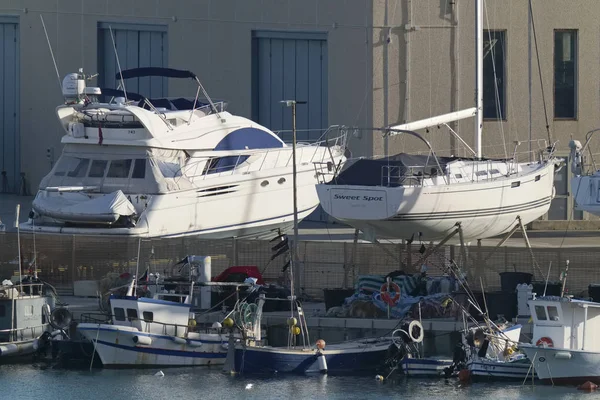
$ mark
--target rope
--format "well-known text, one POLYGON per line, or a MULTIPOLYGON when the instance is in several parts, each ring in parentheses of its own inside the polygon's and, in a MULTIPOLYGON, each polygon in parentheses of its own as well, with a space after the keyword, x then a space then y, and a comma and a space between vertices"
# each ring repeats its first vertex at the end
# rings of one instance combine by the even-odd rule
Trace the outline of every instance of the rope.
POLYGON ((537 63, 538 69, 538 73, 540 78, 540 82, 544 112, 545 116, 546 127, 548 138, 549 144, 552 143, 550 128, 548 120, 547 106, 545 100, 545 94, 543 80, 543 76, 541 70, 537 38, 534 19, 533 12, 532 2, 533 1, 529 0, 529 8, 531 16, 531 20, 533 33, 534 42, 535 46, 537 63))

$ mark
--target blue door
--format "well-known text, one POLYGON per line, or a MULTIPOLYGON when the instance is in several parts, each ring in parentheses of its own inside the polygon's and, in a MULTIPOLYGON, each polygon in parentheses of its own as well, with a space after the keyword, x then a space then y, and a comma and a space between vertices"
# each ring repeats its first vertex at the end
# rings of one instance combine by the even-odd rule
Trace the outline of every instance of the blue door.
MULTIPOLYGON (((283 100, 293 100, 307 102, 296 106, 296 119, 297 141, 312 142, 319 140, 328 126, 328 91, 327 48, 326 33, 311 33, 256 31, 253 35, 253 58, 252 63, 253 85, 253 104, 252 108, 253 120, 276 132, 285 142, 290 143, 292 138, 292 110, 279 102, 283 100)), ((327 220, 327 216, 320 206, 305 220, 318 221, 327 220)))
POLYGON ((283 106, 279 101, 293 99, 307 103, 297 105, 296 127, 299 141, 317 141, 328 126, 327 73, 327 43, 325 34, 313 33, 257 31, 253 36, 253 119, 262 125, 274 131, 285 131, 280 135, 285 142, 291 142, 292 116, 291 109, 283 106))
MULTIPOLYGON (((168 67, 167 36, 166 26, 126 24, 100 23, 98 33, 98 53, 99 83, 100 87, 116 89, 121 82, 114 77, 119 71, 119 63, 122 70, 140 67, 168 67), (111 28, 118 56, 118 64, 115 54, 110 28, 111 28)), ((130 78, 124 81, 126 91, 134 92, 149 98, 160 98, 168 95, 167 84, 167 78, 157 77, 130 78)))
POLYGON ((0 193, 23 193, 25 188, 21 186, 20 171, 20 151, 19 120, 18 116, 20 96, 19 89, 19 51, 18 24, 16 18, 0 17, 0 147, 0 193))

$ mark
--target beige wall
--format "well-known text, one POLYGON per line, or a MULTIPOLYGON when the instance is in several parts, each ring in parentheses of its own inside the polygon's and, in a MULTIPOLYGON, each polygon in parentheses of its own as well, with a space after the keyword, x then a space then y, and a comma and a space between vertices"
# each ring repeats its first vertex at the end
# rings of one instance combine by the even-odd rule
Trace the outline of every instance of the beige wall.
MULTIPOLYGON (((449 0, 374 0, 372 37, 374 42, 373 55, 374 75, 373 112, 375 125, 400 123, 474 106, 474 73, 475 0, 457 0, 452 7, 449 0), (384 77, 387 72, 387 122, 384 113, 384 77), (380 38, 391 37, 391 43, 385 45, 380 38), (406 63, 407 46, 411 58, 406 63), (410 25, 414 30, 405 30, 410 25)), ((533 6, 542 78, 552 140, 558 140, 559 151, 568 152, 568 143, 572 136, 581 140, 587 131, 600 125, 597 117, 600 104, 600 45, 600 4, 595 0, 568 2, 557 0, 533 0, 533 6), (554 120, 553 113, 553 35, 554 29, 579 29, 578 58, 578 119, 569 121, 554 120)), ((484 29, 506 30, 507 51, 506 82, 507 113, 505 121, 484 121, 483 152, 489 156, 505 156, 505 146, 509 155, 513 152, 515 140, 526 141, 548 139, 535 49, 532 41, 532 80, 532 128, 530 137, 529 120, 529 19, 528 0, 488 0, 484 9, 484 29)), ((453 147, 447 133, 431 132, 427 136, 438 151, 449 150, 453 147)), ((461 135, 469 144, 473 143, 474 122, 466 120, 460 123, 461 135)), ((389 153, 395 153, 410 148, 404 138, 389 138, 389 153)), ((384 146, 382 138, 374 138, 374 147, 383 152, 384 146)), ((528 143, 523 143, 518 150, 527 152, 528 143)))

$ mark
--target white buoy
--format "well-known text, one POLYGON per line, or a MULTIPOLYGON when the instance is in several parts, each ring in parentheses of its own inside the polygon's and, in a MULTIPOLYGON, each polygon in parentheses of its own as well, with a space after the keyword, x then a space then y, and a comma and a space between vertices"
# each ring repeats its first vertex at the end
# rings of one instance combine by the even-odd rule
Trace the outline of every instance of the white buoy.
POLYGON ((153 375, 159 377, 164 377, 164 375, 163 371, 158 371, 158 372, 153 375))
POLYGON ((250 383, 246 385, 245 389, 248 390, 252 388, 253 386, 254 385, 250 383))
POLYGON ((376 377, 375 377, 377 381, 383 381, 384 379, 385 378, 381 375, 376 375, 376 377))

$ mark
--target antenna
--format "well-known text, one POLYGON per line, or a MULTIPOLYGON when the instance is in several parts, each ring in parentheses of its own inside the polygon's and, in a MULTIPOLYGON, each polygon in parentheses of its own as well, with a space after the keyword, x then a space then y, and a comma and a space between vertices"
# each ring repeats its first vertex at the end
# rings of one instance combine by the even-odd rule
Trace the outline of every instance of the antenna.
MULTIPOLYGON (((55 58, 53 52, 52 47, 50 43, 49 38, 44 21, 44 20, 41 14, 40 13, 40 17, 47 41, 49 49, 54 65, 56 73, 57 79, 61 93, 62 93, 62 84, 60 78, 60 76, 55 58)), ((63 98, 66 100, 64 96, 63 94, 63 98)))
POLYGON ((113 33, 112 28, 113 27, 109 26, 113 47, 115 54, 116 59, 120 77, 121 83, 125 97, 125 100, 128 101, 127 96, 126 90, 123 77, 118 54, 117 51, 114 37, 113 33))

